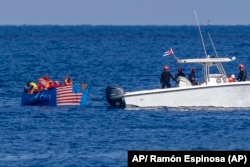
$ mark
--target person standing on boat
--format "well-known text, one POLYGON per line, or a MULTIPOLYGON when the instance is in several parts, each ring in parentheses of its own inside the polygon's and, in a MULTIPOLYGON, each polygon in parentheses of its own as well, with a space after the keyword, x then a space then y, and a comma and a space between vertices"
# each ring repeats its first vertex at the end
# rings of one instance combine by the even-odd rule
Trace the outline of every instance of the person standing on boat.
POLYGON ((197 83, 195 77, 195 70, 196 69, 192 68, 188 78, 192 85, 197 85, 197 83))
POLYGON ((161 88, 166 88, 164 87, 170 88, 171 86, 170 82, 170 78, 172 78, 175 82, 176 80, 169 71, 169 67, 168 66, 164 66, 163 69, 163 73, 162 71, 160 80, 161 88))
POLYGON ((240 71, 238 76, 237 79, 239 81, 246 81, 247 79, 247 73, 245 69, 243 64, 239 64, 238 68, 239 66, 239 71, 240 71))
POLYGON ((176 81, 179 76, 185 77, 185 73, 184 75, 182 68, 180 67, 176 70, 178 71, 175 75, 175 77, 176 81))

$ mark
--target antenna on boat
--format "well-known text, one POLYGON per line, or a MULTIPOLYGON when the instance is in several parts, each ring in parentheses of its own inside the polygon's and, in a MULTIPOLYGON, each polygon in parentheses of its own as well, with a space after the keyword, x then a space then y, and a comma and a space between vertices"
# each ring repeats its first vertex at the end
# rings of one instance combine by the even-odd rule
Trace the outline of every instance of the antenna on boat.
MULTIPOLYGON (((194 15, 195 13, 196 20, 198 27, 202 43, 205 55, 205 57, 207 57, 207 53, 203 38, 199 23, 197 15, 195 9, 194 11, 194 15)), ((209 75, 209 67, 207 63, 206 62, 203 66, 203 74, 204 80, 206 83, 208 79, 209 82, 210 79, 208 73, 209 75)))
MULTIPOLYGON (((226 73, 223 67, 221 62, 217 64, 217 67, 220 73, 223 74, 223 79, 225 83, 226 81, 226 73)), ((219 57, 215 47, 212 39, 210 33, 208 33, 209 38, 215 53, 216 57, 218 58, 219 57)))
POLYGON ((204 42, 202 34, 199 23, 197 15, 195 9, 194 11, 194 15, 195 13, 196 20, 198 27, 200 35, 202 41, 203 47, 205 53, 205 57, 207 57, 207 54, 204 42))
POLYGON ((218 55, 215 47, 211 37, 210 33, 208 33, 209 38, 215 53, 215 54, 218 59, 218 55))

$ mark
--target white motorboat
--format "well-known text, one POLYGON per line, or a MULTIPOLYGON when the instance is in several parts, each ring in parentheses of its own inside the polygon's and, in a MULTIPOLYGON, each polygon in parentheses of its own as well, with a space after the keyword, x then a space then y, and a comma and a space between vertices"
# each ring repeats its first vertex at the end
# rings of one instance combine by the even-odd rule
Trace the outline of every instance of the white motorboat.
POLYGON ((169 88, 165 89, 158 89, 146 90, 130 92, 125 92, 121 87, 113 86, 108 86, 106 89, 106 98, 108 102, 111 106, 121 107, 124 108, 129 106, 142 107, 210 107, 234 107, 241 108, 250 107, 250 81, 234 82, 229 82, 227 75, 222 64, 223 63, 229 63, 235 60, 235 57, 229 58, 219 58, 212 41, 211 37, 209 36, 213 47, 216 54, 216 56, 211 56, 206 53, 205 45, 204 44, 202 35, 199 26, 199 29, 205 53, 205 58, 189 59, 179 59, 174 55, 175 60, 179 64, 186 64, 193 63, 202 65, 203 80, 200 84, 192 86, 189 80, 183 77, 178 78, 179 81, 176 87, 169 88), (210 69, 212 68, 216 68, 218 70, 210 69))
POLYGON ((206 58, 196 59, 177 59, 177 63, 197 63, 203 66, 203 71, 204 82, 198 85, 192 86, 189 80, 183 77, 178 78, 179 82, 177 86, 172 88, 162 89, 145 90, 139 91, 129 92, 125 92, 122 88, 114 86, 108 86, 106 90, 106 96, 107 100, 111 106, 124 107, 132 106, 139 107, 160 107, 164 106, 169 107, 200 107, 204 106, 221 107, 250 107, 250 81, 236 82, 229 82, 226 74, 222 65, 222 63, 231 62, 235 60, 235 57, 231 58, 211 58, 211 55, 206 58), (221 72, 214 74, 209 73, 211 67, 214 66, 221 72))

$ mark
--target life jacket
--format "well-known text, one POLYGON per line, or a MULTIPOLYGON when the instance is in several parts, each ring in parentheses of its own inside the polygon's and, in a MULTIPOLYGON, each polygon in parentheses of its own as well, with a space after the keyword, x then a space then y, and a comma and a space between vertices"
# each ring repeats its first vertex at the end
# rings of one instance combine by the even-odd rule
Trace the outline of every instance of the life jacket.
POLYGON ((51 86, 51 87, 56 88, 62 86, 59 81, 54 81, 51 86))
POLYGON ((39 91, 45 89, 46 90, 50 88, 50 83, 46 81, 43 77, 42 77, 38 79, 38 89, 39 91))
POLYGON ((49 80, 46 80, 47 85, 47 89, 49 89, 53 87, 53 81, 51 79, 47 79, 49 80))
POLYGON ((236 81, 235 78, 229 77, 228 80, 228 82, 235 82, 236 81))

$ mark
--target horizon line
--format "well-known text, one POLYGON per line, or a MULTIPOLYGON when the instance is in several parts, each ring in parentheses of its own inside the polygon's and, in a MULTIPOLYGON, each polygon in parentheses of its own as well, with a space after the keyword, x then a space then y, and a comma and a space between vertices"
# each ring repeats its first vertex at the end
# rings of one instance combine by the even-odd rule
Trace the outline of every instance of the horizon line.
MULTIPOLYGON (((163 24, 0 24, 0 26, 198 26, 195 24, 169 24, 171 25, 163 24)), ((200 26, 250 26, 250 24, 200 24, 200 26)))

